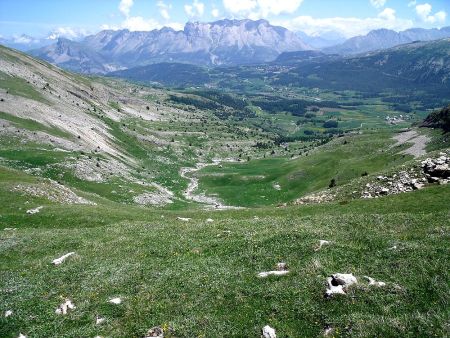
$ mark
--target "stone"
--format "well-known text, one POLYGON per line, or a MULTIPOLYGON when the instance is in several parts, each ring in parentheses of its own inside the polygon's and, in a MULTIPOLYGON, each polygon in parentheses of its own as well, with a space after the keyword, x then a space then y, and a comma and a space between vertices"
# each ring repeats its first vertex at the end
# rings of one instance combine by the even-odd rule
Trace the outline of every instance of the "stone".
POLYGON ((68 299, 66 299, 55 311, 56 314, 60 314, 65 315, 71 310, 75 309, 77 307, 68 299))
POLYGON ((261 338, 276 338, 276 334, 275 329, 267 325, 263 327, 262 331, 261 338))
POLYGON ((151 328, 147 333, 144 338, 155 338, 153 337, 160 338, 164 338, 164 332, 162 328, 158 326, 151 328))
POLYGON ((386 283, 381 281, 377 281, 374 279, 368 276, 363 276, 368 280, 369 284, 369 285, 373 286, 382 287, 386 285, 386 283))
POLYGON ((27 214, 32 215, 40 212, 40 210, 44 207, 42 206, 32 209, 30 209, 26 211, 27 214))
POLYGON ((268 271, 259 273, 258 276, 260 278, 265 278, 271 275, 277 276, 281 276, 286 275, 290 272, 287 270, 283 270, 285 271, 268 271))
POLYGON ((283 262, 279 262, 281 263, 277 263, 276 267, 278 271, 287 271, 287 264, 283 262))
POLYGON ((58 258, 53 260, 52 263, 52 264, 57 265, 59 265, 63 263, 65 259, 66 259, 71 256, 75 254, 75 252, 70 252, 58 258))
POLYGON ((319 244, 316 248, 315 251, 319 251, 322 247, 324 245, 328 245, 332 242, 325 240, 319 240, 319 244))
POLYGON ((337 273, 327 278, 327 283, 328 287, 326 291, 326 296, 330 297, 334 294, 346 294, 346 289, 352 285, 357 284, 357 280, 355 276, 352 274, 347 274, 337 273))
POLYGON ((118 305, 122 303, 122 302, 121 298, 117 297, 118 298, 113 298, 109 300, 109 304, 110 303, 118 305))

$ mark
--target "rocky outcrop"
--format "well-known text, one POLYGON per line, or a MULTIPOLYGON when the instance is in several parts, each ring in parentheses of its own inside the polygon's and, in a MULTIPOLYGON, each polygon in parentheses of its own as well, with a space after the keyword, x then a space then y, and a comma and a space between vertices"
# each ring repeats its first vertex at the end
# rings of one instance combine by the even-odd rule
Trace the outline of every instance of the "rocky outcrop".
POLYGON ((423 171, 427 180, 431 183, 437 182, 441 184, 445 184, 449 182, 450 176, 450 157, 443 153, 440 157, 436 159, 427 158, 426 160, 422 161, 422 165, 423 171))
POLYGON ((378 176, 376 182, 366 184, 361 196, 363 198, 374 198, 382 196, 407 192, 421 189, 428 183, 448 184, 450 180, 450 157, 445 153, 440 153, 438 158, 428 158, 421 162, 419 166, 412 168, 408 171, 403 171, 390 175, 382 176, 378 176))

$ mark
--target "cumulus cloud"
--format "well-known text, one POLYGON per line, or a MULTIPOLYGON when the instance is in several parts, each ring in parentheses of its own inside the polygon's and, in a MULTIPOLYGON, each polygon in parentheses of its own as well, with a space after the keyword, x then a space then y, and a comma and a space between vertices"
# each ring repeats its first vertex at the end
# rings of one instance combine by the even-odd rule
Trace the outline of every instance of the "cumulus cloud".
POLYGON ((169 10, 171 9, 171 5, 168 5, 163 2, 162 0, 157 2, 157 6, 159 10, 160 14, 165 20, 169 20, 170 19, 170 15, 169 10))
POLYGON ((320 35, 329 32, 335 32, 339 33, 347 38, 359 35, 364 35, 372 30, 384 28, 400 31, 413 27, 413 21, 404 19, 396 18, 395 11, 391 10, 381 12, 378 17, 363 18, 349 17, 318 18, 314 18, 310 16, 300 16, 289 20, 272 22, 294 31, 301 31, 313 36, 320 35))
POLYGON ((385 6, 387 0, 370 0, 370 3, 376 8, 381 8, 385 6))
POLYGON ((132 17, 129 17, 121 23, 120 27, 113 26, 106 29, 118 30, 119 29, 127 29, 130 31, 149 31, 157 29, 160 29, 164 27, 169 27, 177 31, 182 30, 184 26, 183 24, 175 22, 170 22, 162 24, 156 20, 150 18, 148 19, 144 18, 140 16, 136 16, 132 17))
POLYGON ((396 12, 394 9, 390 8, 385 8, 383 11, 378 14, 378 17, 385 20, 392 21, 396 19, 396 12))
POLYGON ((255 9, 257 5, 257 1, 255 0, 223 0, 223 5, 226 10, 234 14, 247 13, 255 9))
POLYGON ((123 22, 122 23, 121 27, 127 29, 131 31, 149 31, 151 30, 160 28, 160 23, 153 19, 144 19, 143 17, 139 16, 132 16, 134 17, 129 17, 123 22))
POLYGON ((415 7, 416 13, 419 19, 424 22, 427 23, 444 23, 446 19, 447 15, 447 13, 443 11, 440 11, 432 15, 432 6, 428 3, 423 3, 425 4, 420 4, 415 7))
MULTIPOLYGON (((119 6, 119 10, 125 17, 124 21, 117 25, 112 25, 104 24, 99 27, 103 30, 112 30, 127 29, 130 31, 150 31, 156 29, 160 29, 164 27, 169 27, 174 29, 178 31, 183 29, 184 25, 180 23, 176 22, 166 22, 163 24, 157 20, 153 18, 147 18, 140 16, 130 16, 130 11, 133 4, 133 0, 121 0, 119 6)), ((159 0, 156 4, 161 15, 166 21, 170 19, 170 11, 172 7, 170 4, 166 4, 164 0, 159 0)))
POLYGON ((57 27, 51 31, 47 37, 48 40, 56 40, 61 37, 73 40, 76 40, 90 34, 87 30, 68 27, 57 27))
MULTIPOLYGON (((15 43, 20 44, 36 44, 40 42, 40 40, 27 35, 23 35, 25 34, 18 36, 19 35, 15 35, 12 37, 12 41, 15 43)), ((2 38, 1 34, 0 37, 1 38, 2 38)))
POLYGON ((300 7, 303 2, 303 0, 231 0, 223 0, 223 5, 226 11, 236 16, 244 16, 253 19, 261 18, 265 18, 271 15, 289 14, 293 13, 300 7))
POLYGON ((219 17, 220 13, 218 9, 216 8, 214 8, 213 10, 212 8, 211 15, 215 18, 219 17))
POLYGON ((195 1, 191 4, 184 5, 184 9, 189 18, 199 17, 202 17, 204 13, 205 6, 204 3, 197 1, 199 0, 193 0, 195 1))
POLYGON ((413 0, 408 3, 408 7, 412 7, 416 6, 417 2, 416 0, 413 0))
POLYGON ((133 0, 121 0, 119 5, 119 9, 122 14, 127 17, 129 16, 130 10, 133 5, 133 0))

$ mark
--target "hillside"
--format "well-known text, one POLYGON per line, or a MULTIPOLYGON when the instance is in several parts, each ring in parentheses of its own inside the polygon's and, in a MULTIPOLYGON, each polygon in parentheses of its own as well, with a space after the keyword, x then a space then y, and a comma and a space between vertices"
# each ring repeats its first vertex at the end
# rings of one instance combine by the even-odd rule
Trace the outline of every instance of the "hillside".
MULTIPOLYGON (((226 89, 237 93, 256 94, 267 93, 269 97, 278 93, 293 92, 293 97, 299 94, 294 88, 319 88, 326 91, 356 91, 364 97, 381 97, 386 102, 394 105, 403 111, 410 112, 416 109, 433 109, 448 104, 448 96, 450 73, 450 45, 448 39, 428 42, 417 42, 359 56, 345 57, 324 54, 316 51, 307 51, 282 53, 274 62, 265 64, 207 68, 182 64, 169 64, 153 65, 113 72, 108 75, 146 84, 155 84, 174 87, 196 87, 226 89)), ((310 94, 308 99, 313 100, 314 95, 310 94)), ((360 102, 358 99, 352 101, 360 102)))
POLYGON ((449 132, 450 130, 450 105, 449 107, 445 107, 438 111, 436 111, 427 116, 422 125, 423 127, 434 128, 439 128, 443 130, 445 132, 449 132))
MULTIPOLYGON (((174 89, 176 82, 200 70, 197 66, 162 64, 159 78, 134 79, 149 82, 173 75, 171 87, 133 83, 118 79, 77 75, 11 49, 0 47, 0 209, 1 337, 150 337, 162 332, 164 337, 259 337, 267 324, 281 337, 339 335, 352 337, 445 336, 448 329, 448 244, 450 139, 437 130, 414 128, 428 113, 420 96, 402 112, 394 94, 368 96, 364 92, 300 86, 299 81, 287 86, 271 87, 290 71, 302 67, 305 58, 315 60, 316 53, 286 55, 289 66, 270 64, 266 67, 224 67, 213 70, 199 68, 210 77, 210 87, 191 88, 198 83, 185 80, 189 85, 174 89)), ((446 70, 444 65, 421 80, 435 82, 446 70)), ((434 58, 444 57, 444 49, 436 49, 434 58)), ((420 47, 424 54, 430 53, 429 44, 420 47)), ((370 64, 376 64, 376 56, 368 56, 370 64)))

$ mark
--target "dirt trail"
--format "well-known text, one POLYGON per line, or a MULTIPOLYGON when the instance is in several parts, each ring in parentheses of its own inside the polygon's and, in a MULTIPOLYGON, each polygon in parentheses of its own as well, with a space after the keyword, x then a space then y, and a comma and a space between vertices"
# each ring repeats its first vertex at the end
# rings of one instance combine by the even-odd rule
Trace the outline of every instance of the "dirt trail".
POLYGON ((207 208, 211 208, 216 210, 233 209, 240 209, 240 207, 228 206, 222 203, 222 201, 218 198, 210 196, 206 196, 205 194, 197 194, 194 192, 198 189, 199 183, 199 179, 192 174, 206 167, 219 165, 223 161, 214 159, 212 163, 197 163, 195 167, 187 167, 181 168, 179 173, 182 178, 189 180, 188 188, 183 192, 184 197, 188 200, 194 201, 200 203, 205 204, 207 208))
POLYGON ((412 146, 401 152, 402 154, 406 154, 414 156, 416 158, 426 154, 426 145, 430 140, 429 136, 424 135, 420 135, 416 130, 412 130, 400 133, 392 138, 398 142, 391 147, 395 147, 407 143, 412 143, 412 146))

